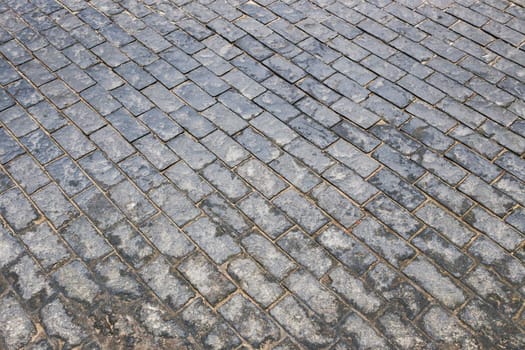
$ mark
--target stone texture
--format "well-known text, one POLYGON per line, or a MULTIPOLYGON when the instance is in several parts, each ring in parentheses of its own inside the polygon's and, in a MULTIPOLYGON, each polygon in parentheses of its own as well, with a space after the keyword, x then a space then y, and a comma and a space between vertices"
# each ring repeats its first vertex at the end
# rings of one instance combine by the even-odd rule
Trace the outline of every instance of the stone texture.
POLYGON ((0 3, 0 349, 252 349, 524 349, 525 243, 525 103, 523 1, 434 0, 258 1, 8 0, 0 3))

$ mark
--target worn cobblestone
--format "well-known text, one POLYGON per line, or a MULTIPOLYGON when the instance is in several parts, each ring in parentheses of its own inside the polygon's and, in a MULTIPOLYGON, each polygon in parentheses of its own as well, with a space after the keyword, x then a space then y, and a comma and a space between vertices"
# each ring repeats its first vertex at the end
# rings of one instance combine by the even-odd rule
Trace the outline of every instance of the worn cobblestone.
POLYGON ((23 0, 0 0, 0 349, 14 349, 456 349, 524 349, 525 201, 524 1, 466 0, 415 1, 397 0, 196 0, 23 0))

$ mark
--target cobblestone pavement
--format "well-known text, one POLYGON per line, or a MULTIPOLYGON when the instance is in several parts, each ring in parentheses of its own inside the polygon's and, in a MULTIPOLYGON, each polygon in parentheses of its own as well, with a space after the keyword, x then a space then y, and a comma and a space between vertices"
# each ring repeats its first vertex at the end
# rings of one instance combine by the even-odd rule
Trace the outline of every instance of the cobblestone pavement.
POLYGON ((326 349, 525 349, 525 305, 525 3, 520 0, 255 0, 0 0, 0 349, 326 349))

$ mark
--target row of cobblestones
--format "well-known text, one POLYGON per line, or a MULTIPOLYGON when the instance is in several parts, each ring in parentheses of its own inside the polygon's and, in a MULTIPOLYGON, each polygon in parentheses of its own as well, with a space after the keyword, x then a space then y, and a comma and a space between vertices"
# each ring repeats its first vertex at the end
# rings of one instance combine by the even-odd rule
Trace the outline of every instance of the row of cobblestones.
POLYGON ((515 0, 0 0, 0 349, 516 349, 525 349, 525 2, 515 0))

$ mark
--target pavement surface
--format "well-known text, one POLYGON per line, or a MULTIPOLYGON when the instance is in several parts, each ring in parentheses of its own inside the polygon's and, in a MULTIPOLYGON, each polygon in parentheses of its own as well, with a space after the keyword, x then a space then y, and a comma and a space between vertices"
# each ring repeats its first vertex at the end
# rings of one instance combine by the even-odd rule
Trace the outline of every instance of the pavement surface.
POLYGON ((525 349, 525 292, 525 9, 523 1, 477 0, 314 0, 201 0, 0 0, 0 349, 444 349, 525 349))

